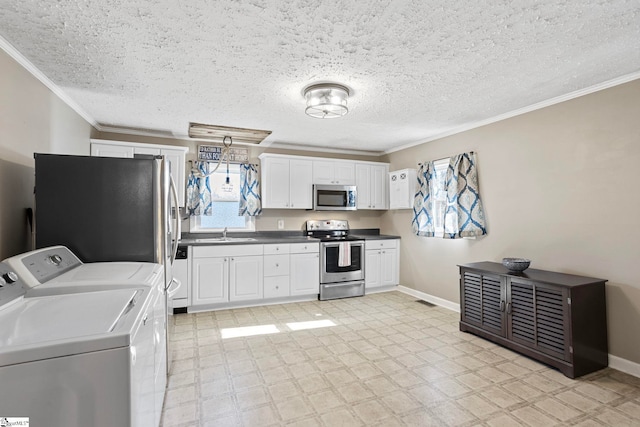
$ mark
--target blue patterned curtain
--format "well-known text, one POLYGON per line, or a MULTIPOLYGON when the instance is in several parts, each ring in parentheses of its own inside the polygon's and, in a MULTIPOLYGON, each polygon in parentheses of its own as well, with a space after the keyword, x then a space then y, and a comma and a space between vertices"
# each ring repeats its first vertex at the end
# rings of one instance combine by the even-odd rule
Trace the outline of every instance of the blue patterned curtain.
POLYGON ((209 216, 213 215, 212 206, 211 188, 209 175, 211 166, 209 162, 202 162, 196 161, 193 168, 190 172, 187 182, 186 209, 190 216, 209 216))
POLYGON ((472 153, 464 153, 451 158, 447 172, 446 184, 447 198, 447 207, 444 220, 444 238, 454 239, 458 238, 479 236, 487 234, 485 218, 480 197, 476 167, 472 153))
POLYGON ((260 185, 258 171, 256 165, 250 164, 240 164, 240 191, 239 214, 241 216, 257 216, 261 214, 262 210, 261 206, 260 185))
POLYGON ((433 204, 433 191, 432 187, 435 176, 435 169, 434 162, 427 162, 420 165, 417 175, 417 191, 414 198, 414 202, 413 211, 414 215, 412 223, 412 227, 415 234, 426 237, 433 237, 435 232, 433 204))

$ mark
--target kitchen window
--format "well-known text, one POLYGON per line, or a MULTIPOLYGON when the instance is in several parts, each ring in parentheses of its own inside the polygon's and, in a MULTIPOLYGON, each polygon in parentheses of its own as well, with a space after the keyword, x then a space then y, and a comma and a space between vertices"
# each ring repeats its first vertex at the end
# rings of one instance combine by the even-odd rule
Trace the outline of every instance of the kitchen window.
POLYGON ((238 216, 240 195, 240 168, 238 164, 230 164, 228 175, 227 172, 226 164, 222 163, 218 169, 208 178, 211 186, 212 210, 212 215, 208 216, 194 216, 190 217, 190 232, 212 232, 221 231, 226 228, 230 231, 255 231, 255 221, 253 216, 238 216), (230 181, 227 184, 227 175, 230 181))
POLYGON ((444 237, 444 220, 447 207, 447 198, 446 183, 447 171, 449 164, 449 159, 445 159, 443 160, 434 161, 435 174, 431 189, 434 199, 433 207, 434 229, 434 237, 444 237))

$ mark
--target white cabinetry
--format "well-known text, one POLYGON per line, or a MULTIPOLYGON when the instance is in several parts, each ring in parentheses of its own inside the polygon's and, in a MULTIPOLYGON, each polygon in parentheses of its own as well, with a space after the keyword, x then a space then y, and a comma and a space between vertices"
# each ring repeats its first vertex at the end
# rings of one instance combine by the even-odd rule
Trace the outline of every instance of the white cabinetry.
POLYGON ((231 256, 230 261, 229 301, 255 300, 263 298, 263 255, 255 255, 253 256, 231 256))
POLYGON ((191 305, 195 307, 205 305, 224 303, 234 301, 261 299, 263 294, 263 245, 217 245, 213 246, 194 246, 192 252, 193 256, 192 265, 192 280, 191 305))
POLYGON ((262 202, 262 208, 289 209, 312 209, 312 169, 313 165, 311 160, 300 159, 283 156, 260 155, 261 162, 262 202))
POLYGON ((319 294, 320 269, 319 260, 319 243, 298 243, 290 245, 290 295, 294 296, 319 294))
POLYGON ((189 151, 187 147, 170 146, 151 144, 136 143, 115 141, 91 140, 91 155, 101 157, 110 157, 133 158, 135 154, 162 155, 169 161, 172 176, 178 191, 179 206, 185 206, 185 190, 186 186, 185 163, 186 153, 189 151))
POLYGON ((399 284, 399 241, 396 239, 389 239, 385 240, 366 240, 365 245, 365 289, 368 291, 376 288, 397 285, 399 284))
POLYGON ((313 160, 313 184, 334 185, 356 185, 355 172, 355 162, 351 161, 340 160, 322 159, 322 160, 313 160))
POLYGON ((192 274, 192 306, 229 302, 228 288, 229 268, 229 257, 208 257, 199 259, 194 258, 192 262, 193 273, 192 274))
POLYGON ((387 209, 389 204, 388 163, 352 161, 339 159, 321 158, 272 154, 260 154, 261 166, 262 207, 266 209, 313 209, 313 185, 357 185, 357 209, 387 209))
POLYGON ((374 164, 357 162, 355 167, 356 173, 357 197, 357 209, 387 209, 387 186, 388 164, 382 164, 378 165, 374 164))
POLYGON ((389 209, 409 209, 413 208, 414 199, 417 182, 417 173, 415 169, 405 169, 394 171, 389 173, 389 209))
POLYGON ((264 246, 264 299, 286 297, 290 295, 290 244, 270 244, 264 246))
POLYGON ((103 143, 99 143, 91 142, 91 156, 105 157, 128 158, 134 158, 134 148, 130 146, 119 145, 115 145, 103 143))

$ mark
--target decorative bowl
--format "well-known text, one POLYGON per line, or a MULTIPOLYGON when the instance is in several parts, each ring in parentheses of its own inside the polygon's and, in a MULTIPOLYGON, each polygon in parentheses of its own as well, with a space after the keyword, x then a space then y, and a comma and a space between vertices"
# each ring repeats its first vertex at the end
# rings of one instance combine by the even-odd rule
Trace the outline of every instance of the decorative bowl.
POLYGON ((530 266, 531 260, 522 258, 503 258, 502 263, 509 271, 516 272, 521 272, 525 270, 530 266))

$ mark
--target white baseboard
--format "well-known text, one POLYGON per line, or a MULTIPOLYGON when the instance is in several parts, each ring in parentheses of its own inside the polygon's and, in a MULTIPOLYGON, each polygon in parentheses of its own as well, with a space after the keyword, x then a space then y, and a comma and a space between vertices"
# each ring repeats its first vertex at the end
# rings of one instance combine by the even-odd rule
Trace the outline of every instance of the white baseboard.
POLYGON ((400 285, 397 288, 397 290, 404 293, 420 299, 444 308, 446 308, 459 313, 460 311, 460 305, 438 297, 400 285))
POLYGON ((609 367, 620 371, 627 374, 640 378, 640 364, 609 354, 609 367))
MULTIPOLYGON (((453 303, 447 300, 419 291, 401 285, 396 288, 399 291, 412 296, 439 306, 446 308, 459 313, 460 312, 460 308, 459 304, 453 303)), ((640 364, 609 354, 609 367, 630 375, 640 378, 640 364)))

